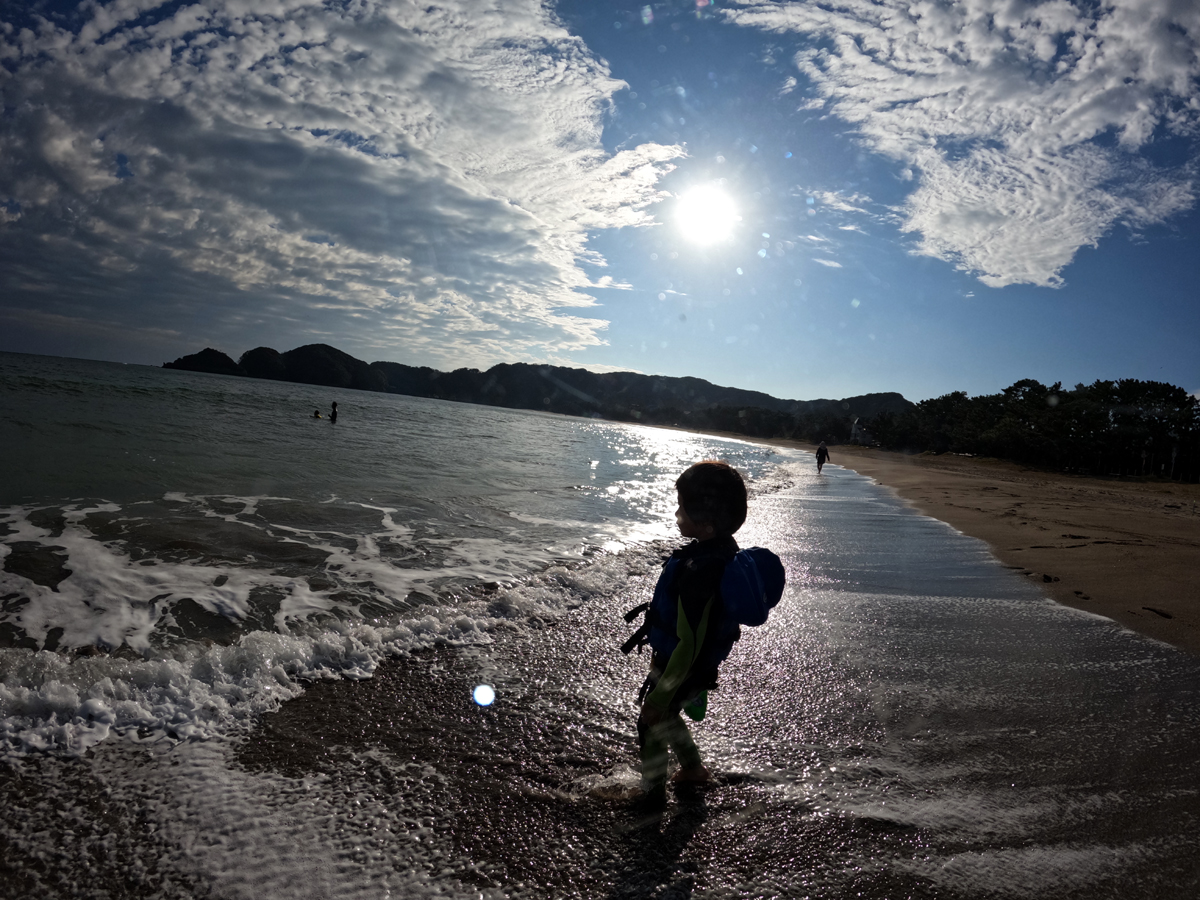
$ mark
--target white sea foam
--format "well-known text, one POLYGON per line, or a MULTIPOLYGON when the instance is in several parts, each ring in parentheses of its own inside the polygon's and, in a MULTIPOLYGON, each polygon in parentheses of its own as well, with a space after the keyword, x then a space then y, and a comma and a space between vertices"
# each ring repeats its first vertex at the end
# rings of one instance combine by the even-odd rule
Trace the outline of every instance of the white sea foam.
POLYGON ((88 514, 118 511, 116 505, 108 504, 63 509, 65 524, 61 534, 52 537, 50 530, 29 523, 26 510, 5 510, 4 523, 17 531, 9 540, 35 542, 62 552, 71 574, 52 588, 10 572, 0 572, 0 592, 23 595, 31 601, 8 619, 41 644, 53 628, 63 629, 59 644, 65 647, 97 645, 115 648, 125 644, 138 651, 147 648, 153 631, 174 598, 190 597, 209 611, 239 620, 247 615, 250 590, 267 582, 288 590, 296 586, 290 581, 239 567, 156 561, 149 566, 134 560, 120 544, 100 541, 80 523, 88 514))
POLYGON ((440 644, 453 645, 487 641, 487 620, 450 609, 437 609, 418 619, 382 628, 360 623, 302 636, 257 631, 243 636, 235 646, 184 645, 173 659, 130 660, 111 657, 74 658, 50 651, 0 650, 0 747, 9 756, 42 749, 75 756, 115 733, 137 740, 182 740, 227 735, 302 692, 304 679, 370 677, 382 657, 440 644))
POLYGON ((289 633, 251 630, 229 647, 193 642, 177 644, 166 658, 127 658, 118 655, 76 656, 46 650, 0 649, 0 754, 12 757, 40 750, 74 757, 114 735, 138 742, 191 740, 236 735, 288 699, 302 694, 304 681, 336 678, 369 679, 382 659, 437 646, 463 647, 490 643, 496 626, 521 627, 521 622, 553 620, 590 599, 611 594, 627 581, 630 561, 602 555, 586 566, 555 566, 510 587, 476 597, 463 596, 450 603, 420 607, 415 614, 389 622, 333 621, 322 627, 294 623, 289 633))
POLYGON ((434 559, 431 566, 396 566, 384 551, 411 537, 412 528, 396 525, 389 509, 368 507, 378 513, 378 531, 358 533, 305 529, 280 523, 262 524, 249 515, 263 498, 220 498, 226 502, 243 504, 239 513, 214 513, 207 499, 171 494, 168 500, 194 506, 202 515, 221 518, 249 532, 258 532, 274 544, 296 543, 323 561, 321 567, 303 575, 280 573, 281 566, 266 568, 249 557, 245 564, 195 558, 180 562, 136 553, 129 540, 100 539, 87 524, 89 516, 113 512, 132 520, 139 512, 112 504, 72 505, 63 508, 60 534, 31 522, 32 509, 10 508, 0 512, 0 520, 11 532, 0 545, 0 558, 10 555, 16 542, 35 544, 60 557, 67 576, 51 587, 11 571, 0 571, 0 595, 28 600, 3 617, 40 645, 58 628, 57 645, 65 649, 93 645, 115 649, 124 645, 144 654, 151 646, 157 628, 172 624, 171 608, 185 597, 209 612, 238 623, 256 615, 252 594, 278 597, 273 621, 284 632, 300 621, 340 608, 353 613, 358 603, 345 599, 348 591, 387 607, 415 593, 432 599, 450 578, 462 583, 503 581, 546 564, 549 553, 488 538, 426 538, 417 554, 434 559), (313 588, 311 574, 321 574, 326 588, 313 588))

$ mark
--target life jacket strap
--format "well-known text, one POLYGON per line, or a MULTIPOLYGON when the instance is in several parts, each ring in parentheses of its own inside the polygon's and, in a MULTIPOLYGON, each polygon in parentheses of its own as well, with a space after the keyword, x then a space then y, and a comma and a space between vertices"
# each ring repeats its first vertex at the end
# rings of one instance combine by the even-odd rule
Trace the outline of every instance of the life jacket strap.
POLYGON ((644 680, 639 690, 637 701, 639 708, 644 702, 646 697, 649 693, 657 684, 657 679, 650 673, 644 680))
POLYGON ((621 645, 621 653, 628 655, 635 648, 641 653, 642 648, 648 643, 651 627, 651 620, 650 603, 644 603, 635 607, 624 614, 624 620, 630 624, 640 614, 645 614, 641 626, 621 645))
POLYGON ((650 603, 646 602, 639 605, 626 612, 623 617, 627 623, 631 623, 638 615, 646 612, 650 607, 650 603))

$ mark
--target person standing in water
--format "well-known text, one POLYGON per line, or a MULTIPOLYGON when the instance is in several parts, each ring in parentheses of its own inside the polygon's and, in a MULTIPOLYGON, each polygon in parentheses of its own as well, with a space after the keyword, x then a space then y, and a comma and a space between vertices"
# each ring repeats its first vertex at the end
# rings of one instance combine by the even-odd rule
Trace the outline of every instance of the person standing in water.
POLYGON ((321 413, 320 415, 319 409, 315 409, 312 418, 318 419, 322 418, 321 413))
POLYGON ((336 401, 332 402, 332 407, 331 412, 329 417, 331 422, 336 423, 338 415, 337 405, 336 401))
POLYGON ((822 441, 816 451, 816 458, 818 474, 820 474, 824 464, 829 460, 830 456, 829 452, 824 441, 822 441))

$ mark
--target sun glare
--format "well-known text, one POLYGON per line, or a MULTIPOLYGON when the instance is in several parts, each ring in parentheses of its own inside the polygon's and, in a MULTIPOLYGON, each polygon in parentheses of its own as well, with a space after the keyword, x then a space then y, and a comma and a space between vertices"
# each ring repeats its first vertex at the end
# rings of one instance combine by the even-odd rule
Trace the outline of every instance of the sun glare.
POLYGON ((740 220, 732 200, 723 190, 713 186, 702 186, 691 189, 680 196, 676 212, 677 222, 685 237, 697 243, 712 243, 730 238, 735 223, 740 220))

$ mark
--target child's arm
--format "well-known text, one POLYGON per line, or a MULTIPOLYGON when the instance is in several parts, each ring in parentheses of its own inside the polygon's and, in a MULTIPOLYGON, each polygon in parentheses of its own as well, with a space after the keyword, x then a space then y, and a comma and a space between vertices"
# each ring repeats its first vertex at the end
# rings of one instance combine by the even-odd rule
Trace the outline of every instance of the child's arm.
POLYGON ((679 641, 665 667, 662 675, 654 689, 647 695, 644 706, 652 707, 661 714, 668 709, 676 692, 686 679, 691 670, 706 634, 711 606, 711 602, 705 606, 698 628, 694 631, 686 616, 682 600, 679 600, 677 614, 677 634, 679 641))
POLYGON ((696 568, 685 566, 679 575, 676 616, 676 635, 679 641, 666 664, 663 673, 655 687, 647 696, 642 709, 644 719, 648 722, 658 721, 671 705, 676 693, 689 676, 705 642, 713 607, 719 594, 720 575, 724 567, 701 566, 696 568))

